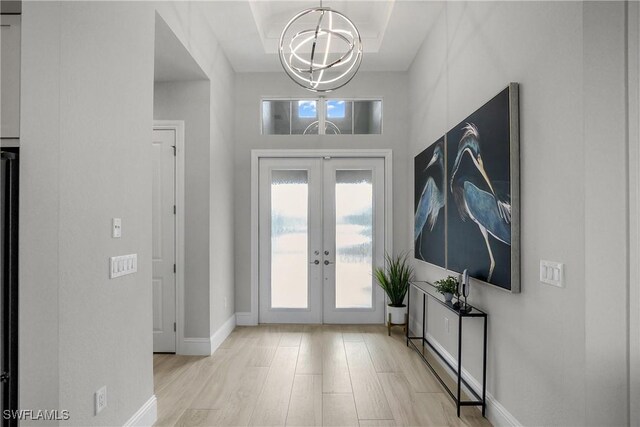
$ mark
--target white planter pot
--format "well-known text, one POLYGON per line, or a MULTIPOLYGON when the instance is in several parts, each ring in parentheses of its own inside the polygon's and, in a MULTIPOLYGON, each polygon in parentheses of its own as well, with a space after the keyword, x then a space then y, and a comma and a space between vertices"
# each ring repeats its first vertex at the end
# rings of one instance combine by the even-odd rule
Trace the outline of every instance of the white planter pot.
POLYGON ((389 319, 389 313, 391 316, 391 323, 396 324, 405 324, 405 314, 407 313, 407 309, 406 305, 399 307, 394 307, 387 305, 387 316, 385 319, 387 322, 389 319))

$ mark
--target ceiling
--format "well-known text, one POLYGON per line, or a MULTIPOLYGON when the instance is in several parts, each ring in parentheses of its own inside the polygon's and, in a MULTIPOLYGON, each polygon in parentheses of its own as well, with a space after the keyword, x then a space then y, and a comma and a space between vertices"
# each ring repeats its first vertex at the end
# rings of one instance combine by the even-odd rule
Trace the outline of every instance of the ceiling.
MULTIPOLYGON (((277 53, 278 44, 281 31, 290 19, 302 10, 319 5, 319 1, 299 1, 235 0, 237 1, 209 1, 205 7, 207 17, 231 64, 236 72, 257 72, 280 71, 281 67, 277 53)), ((370 71, 406 71, 411 64, 430 27, 431 18, 428 13, 429 1, 389 0, 366 1, 354 0, 323 0, 323 6, 332 8, 348 16, 358 28, 362 37, 364 54, 361 70, 370 71)))

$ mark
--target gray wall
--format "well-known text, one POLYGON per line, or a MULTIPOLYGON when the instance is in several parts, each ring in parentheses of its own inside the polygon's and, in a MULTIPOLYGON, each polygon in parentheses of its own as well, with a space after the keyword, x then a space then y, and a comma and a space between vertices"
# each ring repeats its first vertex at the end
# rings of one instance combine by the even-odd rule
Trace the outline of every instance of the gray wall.
MULTIPOLYGON (((520 422, 526 425, 619 425, 627 423, 627 311, 626 197, 625 157, 627 146, 625 134, 625 8, 623 3, 537 3, 509 2, 431 4, 436 21, 410 70, 411 122, 409 168, 413 170, 413 157, 511 82, 520 82, 521 174, 522 294, 509 294, 484 284, 473 283, 471 301, 489 313, 488 391, 520 422), (561 289, 541 284, 538 279, 540 258, 565 263, 565 287, 561 289)), ((456 349, 455 331, 445 332, 443 319, 447 313, 430 306, 430 333, 453 354, 456 349)), ((473 377, 482 378, 478 343, 479 326, 471 324, 465 340, 468 350, 463 356, 473 377)), ((441 269, 416 261, 418 279, 435 280, 447 274, 441 269)), ((413 212, 406 219, 413 225, 413 212)))
MULTIPOLYGON (((218 225, 210 227, 209 260, 213 251, 233 253, 231 201, 233 188, 232 151, 233 72, 212 33, 206 18, 208 11, 205 4, 112 2, 28 2, 23 5, 22 121, 20 282, 22 291, 20 336, 21 404, 23 408, 59 408, 71 411, 71 425, 122 425, 153 395, 151 289, 151 131, 153 124, 154 29, 156 8, 213 82, 211 88, 210 163, 209 187, 214 181, 223 206, 204 213, 218 225), (109 281, 108 276, 108 256, 138 253, 138 273, 109 281), (98 417, 93 415, 93 392, 105 384, 108 388, 108 406, 98 417), (110 237, 111 217, 123 218, 123 238, 115 240, 110 237)), ((212 266, 218 273, 209 273, 209 299, 215 299, 209 321, 209 330, 216 330, 233 312, 233 302, 226 308, 219 302, 233 293, 233 264, 228 256, 212 266)))
POLYGON ((406 168, 408 126, 407 73, 359 73, 348 85, 336 92, 329 94, 327 98, 343 97, 348 98, 383 98, 383 135, 285 135, 261 135, 260 124, 260 103, 262 98, 277 97, 308 98, 314 95, 299 87, 281 72, 275 73, 241 73, 236 76, 236 110, 235 190, 236 236, 236 306, 238 312, 249 312, 251 308, 251 272, 250 268, 251 244, 251 149, 393 149, 393 201, 394 205, 393 244, 395 249, 407 247, 408 241, 404 206, 408 205, 408 176, 406 168))
POLYGON ((210 160, 209 151, 210 135, 210 86, 209 81, 173 81, 154 83, 154 120, 185 120, 185 175, 184 179, 185 201, 185 240, 184 291, 185 337, 210 337, 209 306, 209 234, 202 231, 209 229, 210 160))
POLYGON ((585 162, 584 166, 585 188, 585 325, 586 422, 590 426, 617 425, 629 422, 627 393, 629 381, 628 352, 628 321, 629 275, 628 240, 629 236, 627 167, 628 141, 626 45, 626 8, 624 2, 595 2, 585 4, 583 12, 584 43, 583 48, 584 72, 583 89, 585 162))
POLYGON ((61 138, 60 133, 60 69, 58 63, 61 54, 60 37, 60 6, 56 3, 30 3, 24 6, 22 21, 21 105, 21 146, 19 258, 20 303, 19 312, 19 338, 20 402, 23 407, 42 408, 60 408, 59 389, 59 309, 60 268, 57 254, 59 249, 59 172, 61 138), (47 73, 42 73, 42 64, 57 64, 47 68, 47 73))
POLYGON ((630 425, 640 425, 640 398, 640 263, 630 261, 640 259, 640 174, 640 40, 640 4, 633 2, 628 4, 628 23, 629 35, 628 39, 629 55, 628 59, 629 69, 628 77, 629 109, 629 194, 630 250, 629 254, 630 280, 629 304, 630 308, 629 334, 630 360, 630 394, 631 410, 630 425))

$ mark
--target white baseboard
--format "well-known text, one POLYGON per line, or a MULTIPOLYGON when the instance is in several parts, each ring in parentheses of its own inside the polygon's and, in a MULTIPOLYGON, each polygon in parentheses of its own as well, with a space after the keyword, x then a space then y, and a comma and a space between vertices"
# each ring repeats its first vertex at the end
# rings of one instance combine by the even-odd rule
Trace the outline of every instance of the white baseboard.
MULTIPOLYGON (((516 427, 522 425, 507 409, 488 392, 486 394, 486 418, 496 427, 516 427)), ((428 333, 426 335, 429 341, 452 366, 457 366, 457 359, 449 353, 433 336, 428 333)), ((481 383, 472 376, 464 367, 462 370, 462 376, 477 394, 481 395, 481 383)), ((413 332, 422 333, 422 326, 415 319, 411 323, 410 327, 413 332)), ((453 377, 453 373, 448 369, 444 370, 453 377)))
POLYGON ((180 354, 184 355, 205 356, 210 356, 217 349, 233 330, 236 325, 236 315, 232 314, 229 318, 221 327, 208 338, 184 338, 180 354))
POLYGON ((124 427, 143 426, 153 426, 157 419, 157 400, 155 395, 152 395, 147 402, 144 403, 129 420, 124 423, 124 427))
POLYGON ((184 338, 179 354, 183 355, 200 356, 209 356, 211 353, 211 338, 184 338))
POLYGON ((210 353, 208 354, 213 354, 217 349, 224 341, 234 329, 236 325, 236 315, 232 314, 218 330, 211 336, 210 341, 210 353))
POLYGON ((252 313, 250 312, 240 312, 236 313, 236 324, 240 326, 253 326, 257 324, 252 313))

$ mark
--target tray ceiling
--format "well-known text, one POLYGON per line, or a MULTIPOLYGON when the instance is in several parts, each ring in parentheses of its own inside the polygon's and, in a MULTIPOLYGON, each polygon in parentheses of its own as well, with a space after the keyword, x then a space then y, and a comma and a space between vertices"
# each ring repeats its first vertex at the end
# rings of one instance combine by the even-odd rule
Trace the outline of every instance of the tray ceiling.
MULTIPOLYGON (((268 1, 241 0, 237 1, 209 1, 205 6, 207 18, 233 68, 238 72, 260 72, 281 70, 277 52, 280 33, 289 20, 297 13, 305 9, 318 6, 320 1, 268 1)), ((323 6, 332 8, 343 13, 353 21, 359 29, 363 40, 364 56, 361 70, 370 71, 407 71, 426 35, 433 19, 434 4, 424 1, 389 0, 377 1, 340 0, 338 1, 323 1, 323 6)))

